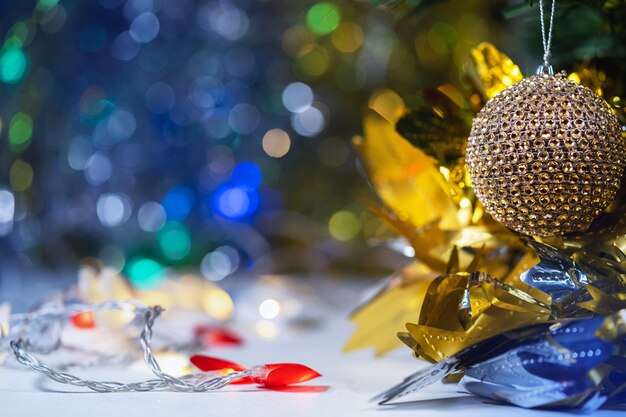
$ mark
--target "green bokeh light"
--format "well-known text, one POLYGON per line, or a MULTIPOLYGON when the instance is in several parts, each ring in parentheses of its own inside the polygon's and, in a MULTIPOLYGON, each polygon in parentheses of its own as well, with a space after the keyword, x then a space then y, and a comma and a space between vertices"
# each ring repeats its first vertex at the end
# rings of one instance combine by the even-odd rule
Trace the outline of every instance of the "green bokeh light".
POLYGON ((8 133, 9 142, 11 149, 18 151, 25 150, 28 146, 32 137, 33 125, 31 117, 22 112, 17 112, 10 121, 8 133))
POLYGON ((128 266, 128 274, 130 282, 137 288, 141 290, 151 290, 157 288, 163 280, 163 268, 159 263, 151 259, 145 258, 140 258, 130 262, 128 266))
POLYGON ((8 32, 5 38, 4 48, 12 47, 19 48, 23 48, 30 35, 28 25, 22 21, 18 21, 18 22, 14 24, 8 32))
POLYGON ((191 249, 191 243, 190 234, 187 228, 183 225, 177 222, 169 222, 158 232, 158 243, 163 253, 168 259, 175 260, 180 260, 186 257, 189 253, 191 249))
POLYGON ((330 33, 336 29, 339 25, 341 20, 341 14, 338 6, 327 2, 324 2, 313 5, 308 11, 306 15, 306 20, 311 31, 317 35, 325 35, 330 33))
POLYGON ((38 9, 43 10, 48 10, 52 8, 58 4, 60 0, 39 0, 37 6, 38 9))
POLYGON ((0 79, 4 82, 10 84, 17 83, 23 76, 26 70, 27 64, 27 59, 22 49, 15 47, 9 47, 0 52, 0 79))
POLYGON ((328 225, 329 233, 336 239, 340 241, 348 241, 354 238, 360 232, 361 224, 357 216, 353 213, 345 209, 334 214, 331 218, 328 225))

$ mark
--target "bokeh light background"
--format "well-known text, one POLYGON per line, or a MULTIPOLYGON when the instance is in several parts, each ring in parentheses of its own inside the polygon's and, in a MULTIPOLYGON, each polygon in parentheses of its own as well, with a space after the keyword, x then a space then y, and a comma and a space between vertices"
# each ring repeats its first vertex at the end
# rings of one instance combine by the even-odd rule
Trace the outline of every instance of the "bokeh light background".
MULTIPOLYGON (((368 188, 350 142, 360 134, 363 112, 368 106, 384 108, 418 100, 417 91, 423 87, 458 81, 460 67, 466 62, 469 50, 482 40, 502 38, 502 2, 440 2, 418 17, 401 18, 366 1, 224 0, 66 0, 4 1, 0 5, 0 292, 18 299, 43 280, 54 283, 82 262, 97 262, 123 272, 141 290, 157 285, 163 268, 196 269, 209 281, 226 281, 244 274, 289 274, 362 275, 398 265, 367 244, 391 233, 363 204, 368 188)), ((525 60, 512 50, 517 63, 525 60)))

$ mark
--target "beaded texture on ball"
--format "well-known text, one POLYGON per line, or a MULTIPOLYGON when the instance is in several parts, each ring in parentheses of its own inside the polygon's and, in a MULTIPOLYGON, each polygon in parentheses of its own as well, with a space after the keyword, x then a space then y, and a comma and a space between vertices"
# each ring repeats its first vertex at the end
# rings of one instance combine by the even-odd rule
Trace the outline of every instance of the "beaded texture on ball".
POLYGON ((553 237, 584 231, 598 214, 606 208, 615 197, 619 188, 626 161, 626 149, 618 121, 604 100, 589 89, 566 79, 565 73, 555 75, 537 75, 526 78, 503 91, 486 103, 473 122, 466 155, 467 166, 475 192, 489 214, 509 228, 525 234, 541 237, 553 237))

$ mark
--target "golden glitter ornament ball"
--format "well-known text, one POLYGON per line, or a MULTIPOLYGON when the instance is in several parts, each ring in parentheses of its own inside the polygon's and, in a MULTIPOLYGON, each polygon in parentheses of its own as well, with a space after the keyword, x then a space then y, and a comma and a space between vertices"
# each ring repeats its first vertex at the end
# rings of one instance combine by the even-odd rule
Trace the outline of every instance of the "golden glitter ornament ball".
POLYGON ((524 234, 542 237, 553 237, 584 231, 598 214, 605 209, 614 198, 619 188, 626 161, 626 149, 618 121, 604 100, 589 89, 569 80, 562 74, 556 75, 541 74, 529 77, 506 89, 486 103, 473 122, 467 148, 466 163, 476 195, 490 214, 506 226, 524 234))

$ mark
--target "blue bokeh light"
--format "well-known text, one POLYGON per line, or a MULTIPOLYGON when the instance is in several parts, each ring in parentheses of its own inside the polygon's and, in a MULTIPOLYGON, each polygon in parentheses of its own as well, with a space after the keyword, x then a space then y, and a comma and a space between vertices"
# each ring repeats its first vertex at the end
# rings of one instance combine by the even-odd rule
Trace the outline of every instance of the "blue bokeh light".
POLYGON ((189 215, 194 203, 194 196, 192 191, 188 187, 182 186, 176 186, 169 190, 169 191, 163 199, 162 204, 168 220, 177 221, 182 221, 189 215))
POLYGON ((252 162, 241 162, 234 167, 231 177, 231 180, 234 185, 247 191, 256 190, 260 186, 262 179, 262 172, 258 165, 252 162))
POLYGON ((213 195, 212 204, 214 212, 223 217, 234 220, 240 220, 249 217, 255 213, 259 206, 259 195, 257 191, 253 190, 248 190, 240 186, 224 185, 216 190, 213 195))

